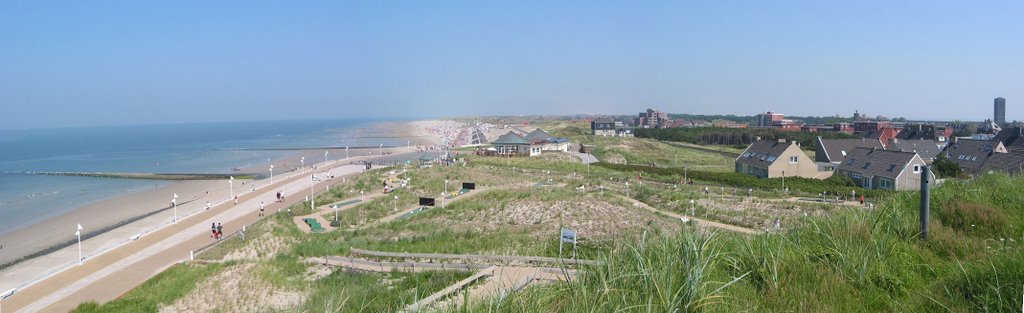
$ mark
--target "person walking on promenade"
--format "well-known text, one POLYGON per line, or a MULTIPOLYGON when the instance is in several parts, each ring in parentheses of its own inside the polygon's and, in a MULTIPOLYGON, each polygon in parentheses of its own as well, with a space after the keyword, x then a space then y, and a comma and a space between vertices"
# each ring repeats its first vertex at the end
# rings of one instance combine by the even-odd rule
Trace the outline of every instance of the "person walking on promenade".
POLYGON ((206 203, 206 210, 209 210, 211 207, 211 203, 212 202, 208 201, 206 203))
POLYGON ((223 236, 223 231, 221 223, 217 223, 216 231, 218 240, 222 238, 223 236))
POLYGON ((261 201, 259 209, 259 215, 257 215, 261 217, 264 216, 264 203, 261 201))
POLYGON ((234 205, 237 205, 238 201, 238 196, 236 195, 233 200, 234 201, 234 205))
POLYGON ((211 228, 212 235, 211 237, 215 239, 217 239, 217 230, 216 223, 212 223, 211 228))

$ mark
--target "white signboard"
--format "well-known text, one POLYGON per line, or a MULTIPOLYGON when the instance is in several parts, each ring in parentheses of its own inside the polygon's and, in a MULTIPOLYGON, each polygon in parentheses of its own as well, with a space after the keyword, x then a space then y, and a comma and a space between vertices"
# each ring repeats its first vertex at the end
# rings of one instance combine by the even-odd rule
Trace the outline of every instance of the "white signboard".
POLYGON ((577 231, 564 228, 562 228, 561 231, 561 242, 570 243, 576 243, 576 232, 577 231))

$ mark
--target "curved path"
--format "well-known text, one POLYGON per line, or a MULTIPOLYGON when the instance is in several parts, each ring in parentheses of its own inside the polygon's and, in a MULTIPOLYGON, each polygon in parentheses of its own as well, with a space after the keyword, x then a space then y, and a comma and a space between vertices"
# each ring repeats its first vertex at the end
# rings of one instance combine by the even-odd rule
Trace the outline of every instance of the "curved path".
POLYGON ((739 233, 753 235, 767 233, 764 231, 759 230, 707 220, 694 217, 685 216, 672 212, 657 209, 646 204, 638 200, 621 195, 616 195, 625 200, 634 203, 634 206, 640 207, 657 214, 661 214, 685 221, 690 220, 694 221, 699 226, 716 228, 739 233))

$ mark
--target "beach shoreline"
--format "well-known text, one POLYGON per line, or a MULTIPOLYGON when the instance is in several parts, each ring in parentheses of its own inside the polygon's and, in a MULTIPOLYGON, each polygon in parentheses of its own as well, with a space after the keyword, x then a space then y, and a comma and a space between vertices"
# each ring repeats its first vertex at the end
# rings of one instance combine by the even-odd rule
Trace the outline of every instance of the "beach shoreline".
MULTIPOLYGON (((165 185, 118 195, 80 206, 66 213, 48 218, 32 225, 25 225, 0 232, 0 277, 5 269, 78 243, 74 234, 77 223, 84 226, 83 245, 95 246, 92 250, 109 248, 114 244, 108 241, 99 245, 92 239, 120 228, 132 228, 142 232, 173 221, 172 209, 169 205, 174 194, 179 195, 177 208, 179 216, 204 209, 208 200, 213 205, 230 200, 231 187, 227 180, 183 180, 170 182, 165 185)), ((295 175, 303 164, 307 167, 325 161, 323 152, 318 149, 294 150, 287 156, 273 160, 269 163, 239 166, 240 173, 256 173, 262 178, 269 175, 269 165, 273 164, 275 178, 295 175)), ((387 130, 396 138, 408 138, 410 145, 428 145, 441 141, 421 131, 414 122, 379 122, 376 126, 387 130)), ((233 188, 234 194, 238 195, 253 189, 253 183, 262 184, 261 180, 248 180, 236 179, 233 188)), ((349 149, 348 157, 379 155, 378 148, 349 149)), ((346 159, 346 149, 323 149, 328 152, 326 160, 346 159)), ((402 151, 404 147, 383 149, 391 152, 402 151)))

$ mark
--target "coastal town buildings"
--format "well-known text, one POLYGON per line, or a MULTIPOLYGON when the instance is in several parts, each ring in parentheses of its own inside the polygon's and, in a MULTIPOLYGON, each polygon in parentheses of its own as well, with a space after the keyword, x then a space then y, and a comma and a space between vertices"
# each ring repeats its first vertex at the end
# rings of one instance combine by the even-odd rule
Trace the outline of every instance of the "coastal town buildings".
POLYGON ((788 141, 784 139, 774 140, 758 140, 748 146, 735 160, 735 172, 751 175, 761 178, 789 177, 796 176, 810 178, 819 178, 819 173, 813 160, 806 155, 795 141, 788 141))
POLYGON ((670 122, 670 119, 667 112, 663 112, 649 108, 645 111, 639 113, 637 117, 634 118, 634 126, 642 128, 664 128, 666 124, 670 122))
POLYGON ((881 141, 877 139, 823 139, 819 135, 815 149, 815 161, 824 163, 839 164, 845 159, 848 154, 858 147, 871 148, 883 148, 881 141))
POLYGON ((926 163, 916 152, 895 151, 876 148, 868 148, 858 147, 849 152, 845 159, 836 169, 836 175, 841 175, 849 177, 859 186, 868 189, 901 190, 915 190, 920 188, 920 180, 922 171, 926 163))

